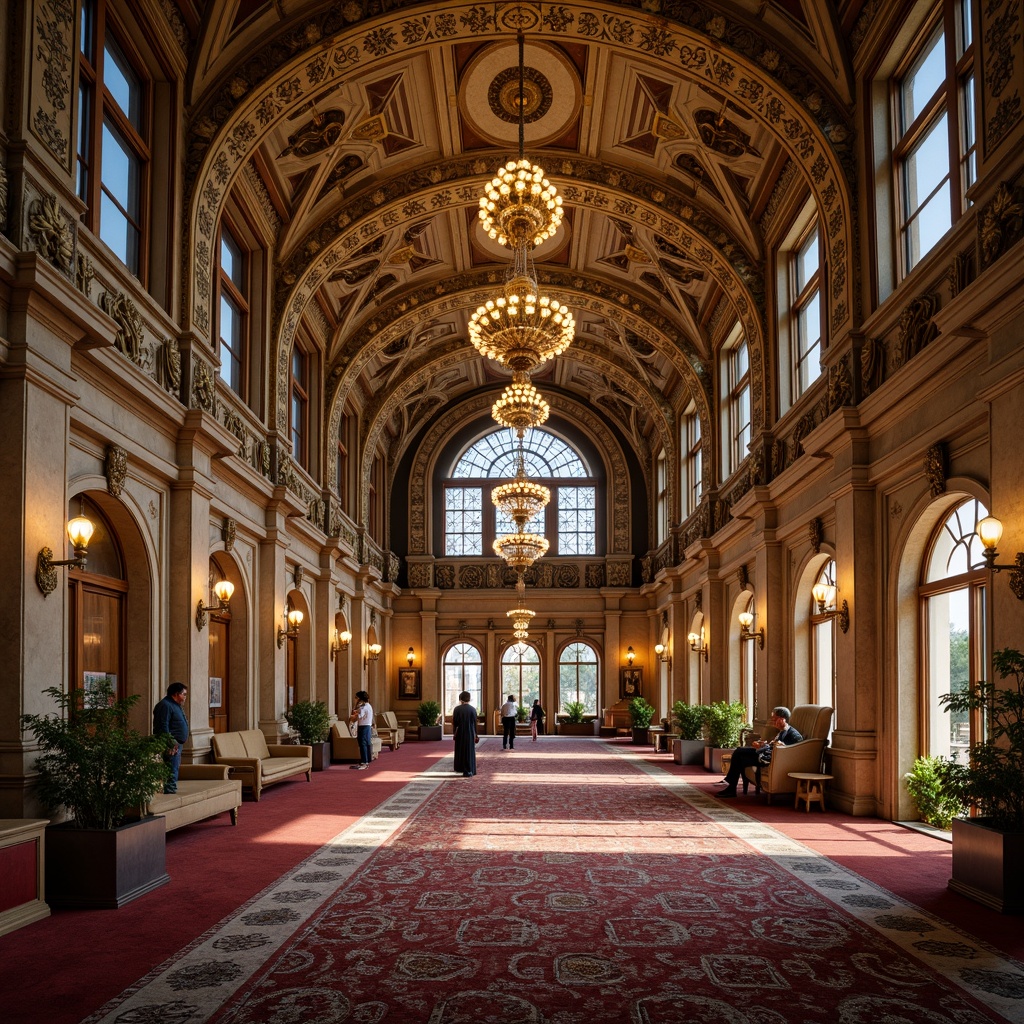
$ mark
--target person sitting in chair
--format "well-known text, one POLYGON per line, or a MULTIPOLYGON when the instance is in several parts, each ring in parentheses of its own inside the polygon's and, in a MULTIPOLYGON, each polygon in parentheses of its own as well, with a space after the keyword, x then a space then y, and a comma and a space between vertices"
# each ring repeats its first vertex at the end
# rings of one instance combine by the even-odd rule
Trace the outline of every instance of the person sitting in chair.
POLYGON ((737 796, 737 782, 742 778, 746 768, 770 763, 772 749, 776 746, 792 745, 803 740, 803 736, 790 725, 791 712, 788 708, 781 706, 774 708, 771 713, 771 723, 779 732, 773 740, 756 740, 749 746, 738 748, 733 752, 730 767, 725 779, 726 789, 716 794, 721 797, 731 798, 737 796))

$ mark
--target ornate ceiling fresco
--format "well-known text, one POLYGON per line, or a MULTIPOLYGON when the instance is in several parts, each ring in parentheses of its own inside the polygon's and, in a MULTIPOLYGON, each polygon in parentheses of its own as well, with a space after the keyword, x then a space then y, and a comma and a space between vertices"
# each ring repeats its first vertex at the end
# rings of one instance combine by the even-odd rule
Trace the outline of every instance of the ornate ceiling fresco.
POLYGON ((570 306, 578 324, 575 344, 537 376, 555 410, 562 395, 591 405, 644 454, 658 437, 673 449, 676 415, 690 395, 708 415, 711 361, 728 328, 739 319, 749 340, 756 399, 755 430, 766 421, 771 361, 764 348, 772 304, 765 287, 765 231, 777 210, 797 195, 812 196, 819 207, 830 268, 829 321, 836 336, 853 327, 852 220, 847 183, 854 172, 842 35, 861 7, 800 0, 697 4, 657 0, 615 3, 426 3, 374 0, 321 4, 220 2, 211 5, 195 46, 188 179, 192 264, 186 314, 199 336, 210 336, 212 255, 218 217, 233 204, 249 211, 273 243, 273 344, 277 374, 268 384, 272 418, 284 424, 289 347, 299 331, 324 349, 325 429, 336 432, 343 406, 362 410, 365 433, 398 453, 441 407, 486 389, 496 397, 510 375, 476 354, 466 338, 469 314, 502 284, 509 255, 484 234, 477 217, 478 199, 496 168, 516 152, 518 79, 514 15, 525 19, 525 154, 541 164, 565 201, 565 223, 534 252, 539 279, 570 306))

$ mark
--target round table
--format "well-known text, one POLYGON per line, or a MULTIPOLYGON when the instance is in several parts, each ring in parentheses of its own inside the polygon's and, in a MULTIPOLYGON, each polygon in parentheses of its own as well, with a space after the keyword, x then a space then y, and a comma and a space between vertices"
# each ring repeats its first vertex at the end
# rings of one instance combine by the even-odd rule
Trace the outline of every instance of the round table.
POLYGON ((797 787, 795 797, 795 809, 799 809, 800 800, 805 801, 805 808, 808 813, 813 802, 819 803, 823 811, 825 810, 825 799, 824 795, 825 783, 833 778, 833 775, 819 773, 797 772, 790 772, 787 777, 797 780, 797 787))

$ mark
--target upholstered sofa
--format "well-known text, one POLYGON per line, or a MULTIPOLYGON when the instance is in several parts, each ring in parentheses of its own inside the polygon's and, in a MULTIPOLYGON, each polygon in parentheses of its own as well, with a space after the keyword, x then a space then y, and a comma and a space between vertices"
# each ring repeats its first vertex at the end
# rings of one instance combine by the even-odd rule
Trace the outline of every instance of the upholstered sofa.
MULTIPOLYGON (((360 761, 360 752, 357 738, 350 733, 347 724, 336 724, 331 727, 330 739, 332 750, 332 760, 339 761, 360 761)), ((376 760, 382 750, 382 741, 375 731, 371 738, 371 760, 376 760)))
POLYGON ((263 787, 305 772, 307 781, 311 781, 312 763, 312 748, 307 745, 268 744, 262 731, 254 729, 216 734, 212 737, 213 756, 216 763, 229 766, 231 778, 240 780, 243 786, 251 790, 254 800, 259 801, 263 787))
POLYGON ((404 727, 400 726, 396 715, 393 711, 379 712, 377 718, 377 727, 376 731, 383 744, 387 744, 391 750, 396 750, 405 740, 406 735, 404 727))
POLYGON ((789 773, 820 773, 833 713, 832 707, 815 705, 800 705, 793 709, 790 724, 805 738, 801 743, 774 748, 770 765, 746 768, 743 780, 744 793, 750 782, 754 782, 757 794, 766 793, 769 805, 774 796, 781 794, 793 795, 797 788, 797 780, 789 778, 789 773))
POLYGON ((239 780, 229 778, 229 768, 224 765, 202 764, 193 765, 183 764, 179 768, 178 791, 173 794, 158 793, 151 798, 146 808, 147 815, 163 816, 166 832, 177 828, 228 811, 233 825, 237 824, 237 810, 242 800, 242 786, 239 780))

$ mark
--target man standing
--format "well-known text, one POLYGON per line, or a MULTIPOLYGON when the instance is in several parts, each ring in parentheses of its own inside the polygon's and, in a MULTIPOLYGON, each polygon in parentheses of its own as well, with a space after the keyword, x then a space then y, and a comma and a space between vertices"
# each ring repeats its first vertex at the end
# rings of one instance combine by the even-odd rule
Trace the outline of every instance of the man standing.
POLYGON ((501 707, 500 712, 503 729, 503 749, 513 750, 516 731, 516 716, 517 706, 514 695, 509 694, 506 701, 501 707))
POLYGON ((373 712, 368 692, 360 690, 356 694, 356 705, 350 715, 350 721, 356 725, 357 731, 357 740, 360 753, 360 764, 349 766, 354 769, 368 769, 372 760, 372 734, 373 712))
POLYGON ((153 711, 153 735, 169 735, 172 741, 163 756, 170 769, 170 776, 164 786, 163 792, 169 794, 176 793, 183 746, 189 737, 189 726, 183 708, 187 695, 187 687, 182 682, 174 682, 168 686, 165 697, 156 704, 153 711))
POLYGON ((735 749, 733 753, 729 770, 725 778, 727 788, 716 795, 720 797, 732 798, 737 796, 737 783, 747 767, 768 764, 771 758, 771 750, 776 746, 786 746, 801 742, 804 737, 790 725, 791 712, 788 708, 780 706, 773 709, 771 715, 771 723, 779 732, 773 740, 754 740, 751 745, 735 749))

